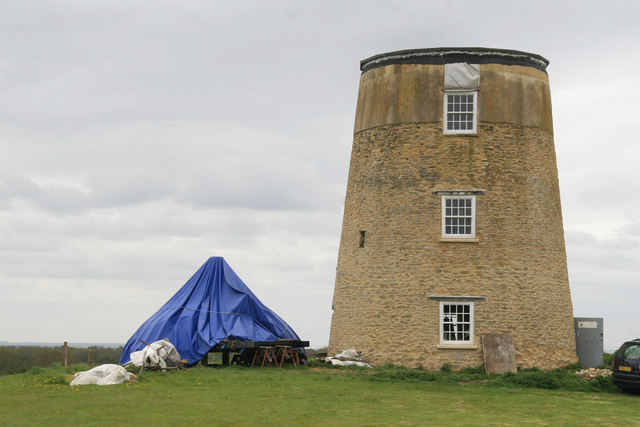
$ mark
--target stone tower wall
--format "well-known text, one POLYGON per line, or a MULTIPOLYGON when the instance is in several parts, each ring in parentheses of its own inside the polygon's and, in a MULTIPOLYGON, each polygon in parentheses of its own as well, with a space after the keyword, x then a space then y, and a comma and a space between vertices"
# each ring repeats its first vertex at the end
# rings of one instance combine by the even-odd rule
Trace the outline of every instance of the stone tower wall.
POLYGON ((391 64, 365 71, 361 78, 334 295, 329 354, 351 347, 362 351, 371 363, 378 365, 387 362, 437 370, 445 362, 456 368, 482 365, 481 333, 513 333, 518 366, 552 368, 576 361, 572 306, 570 297, 552 125, 550 95, 547 74, 542 70, 526 66, 488 63, 480 65, 477 133, 473 135, 443 135, 443 96, 444 64, 391 64), (439 302, 429 296, 479 296, 474 305, 474 343, 462 346, 443 346, 440 342, 439 302), (456 240, 441 238, 442 190, 476 190, 476 239, 456 240))

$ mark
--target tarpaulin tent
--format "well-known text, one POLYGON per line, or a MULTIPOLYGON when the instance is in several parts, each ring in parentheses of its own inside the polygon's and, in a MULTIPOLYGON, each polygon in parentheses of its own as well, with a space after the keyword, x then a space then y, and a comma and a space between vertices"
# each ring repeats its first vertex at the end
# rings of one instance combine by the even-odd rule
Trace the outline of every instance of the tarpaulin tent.
POLYGON ((279 339, 299 339, 293 329, 277 315, 263 304, 259 300, 236 274, 222 257, 212 257, 191 277, 181 289, 137 330, 125 345, 120 360, 121 365, 130 361, 130 353, 146 347, 140 340, 150 343, 166 338, 175 345, 182 358, 194 363, 203 359, 209 350, 223 339, 235 339, 257 341, 271 341, 279 339))

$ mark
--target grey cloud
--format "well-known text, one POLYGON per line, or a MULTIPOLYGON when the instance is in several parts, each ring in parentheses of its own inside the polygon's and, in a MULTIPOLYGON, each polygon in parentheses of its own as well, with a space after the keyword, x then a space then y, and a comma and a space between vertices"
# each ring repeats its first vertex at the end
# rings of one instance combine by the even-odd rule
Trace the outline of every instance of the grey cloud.
POLYGON ((636 221, 635 222, 627 224, 621 228, 621 232, 626 235, 637 239, 640 238, 640 222, 636 221))
POLYGON ((570 259, 574 264, 579 264, 584 268, 591 270, 596 269, 603 271, 612 271, 617 273, 621 273, 625 271, 635 271, 640 273, 640 265, 636 264, 637 255, 640 251, 640 240, 627 237, 622 237, 606 239, 599 239, 591 233, 585 232, 566 232, 567 251, 570 259))
POLYGON ((0 175, 0 208, 9 209, 17 202, 25 202, 49 209, 55 212, 70 212, 77 211, 86 205, 85 199, 88 197, 82 191, 62 185, 40 185, 30 178, 10 173, 4 173, 0 175))
POLYGON ((18 200, 25 202, 54 213, 71 214, 94 209, 135 205, 167 199, 203 208, 229 209, 237 208, 277 210, 338 210, 341 203, 341 195, 329 186, 318 176, 313 165, 293 158, 275 155, 260 158, 240 156, 224 156, 207 162, 195 161, 193 165, 181 168, 137 165, 111 165, 113 159, 103 158, 105 164, 102 170, 88 171, 85 179, 89 192, 58 184, 42 185, 27 177, 14 174, 3 174, 0 189, 0 206, 6 209, 18 200))

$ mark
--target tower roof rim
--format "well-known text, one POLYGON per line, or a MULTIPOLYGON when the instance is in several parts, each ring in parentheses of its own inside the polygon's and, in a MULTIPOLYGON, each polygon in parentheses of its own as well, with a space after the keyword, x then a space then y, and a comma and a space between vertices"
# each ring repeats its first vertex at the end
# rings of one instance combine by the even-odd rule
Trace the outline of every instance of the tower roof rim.
POLYGON ((378 54, 365 59, 360 62, 360 68, 363 73, 371 69, 394 64, 435 64, 439 65, 456 62, 483 63, 497 63, 507 65, 515 65, 530 66, 545 72, 549 62, 546 58, 536 54, 515 50, 478 47, 439 47, 437 48, 409 49, 378 54))

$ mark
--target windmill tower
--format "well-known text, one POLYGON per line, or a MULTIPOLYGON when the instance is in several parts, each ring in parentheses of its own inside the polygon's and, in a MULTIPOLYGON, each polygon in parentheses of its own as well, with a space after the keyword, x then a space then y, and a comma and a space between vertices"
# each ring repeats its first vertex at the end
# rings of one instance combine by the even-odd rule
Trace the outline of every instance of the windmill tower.
POLYGON ((351 347, 363 351, 372 364, 392 363, 435 369, 449 362, 454 368, 483 365, 482 333, 511 333, 519 367, 553 368, 577 361, 553 134, 550 91, 546 68, 549 61, 538 55, 512 50, 477 48, 437 48, 390 52, 363 60, 334 294, 329 355, 351 347))

